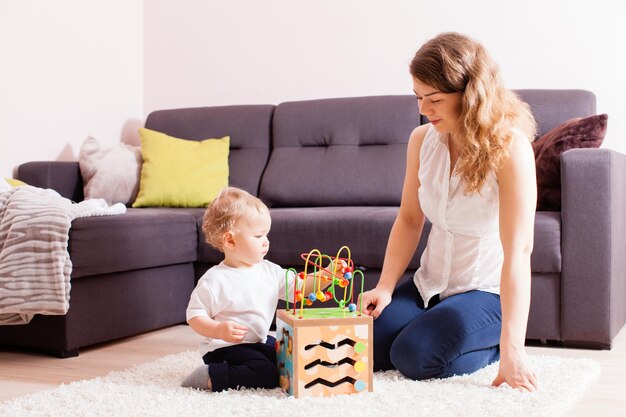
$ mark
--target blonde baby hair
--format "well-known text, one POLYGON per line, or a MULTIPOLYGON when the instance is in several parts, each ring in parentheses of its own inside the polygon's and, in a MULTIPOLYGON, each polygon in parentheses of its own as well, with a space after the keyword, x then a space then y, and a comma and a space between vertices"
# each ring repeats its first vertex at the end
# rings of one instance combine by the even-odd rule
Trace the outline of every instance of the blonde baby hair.
POLYGON ((223 253, 222 244, 224 234, 233 229, 236 222, 254 213, 269 213, 268 207, 258 198, 241 189, 234 187, 225 187, 209 205, 206 210, 203 219, 202 229, 205 235, 207 243, 219 250, 223 253))

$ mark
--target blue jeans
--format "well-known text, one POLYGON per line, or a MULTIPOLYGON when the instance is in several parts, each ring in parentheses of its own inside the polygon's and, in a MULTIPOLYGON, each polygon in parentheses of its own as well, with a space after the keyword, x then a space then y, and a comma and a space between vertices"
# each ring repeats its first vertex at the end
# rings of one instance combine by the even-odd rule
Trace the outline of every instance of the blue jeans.
POLYGON ((406 377, 416 380, 435 378, 444 378, 456 375, 471 373, 499 359, 499 342, 501 331, 501 314, 500 297, 496 294, 479 291, 471 291, 451 296, 441 301, 437 298, 430 301, 428 308, 424 308, 422 299, 413 281, 409 280, 396 288, 391 302, 374 322, 374 370, 383 370, 396 369, 406 377))

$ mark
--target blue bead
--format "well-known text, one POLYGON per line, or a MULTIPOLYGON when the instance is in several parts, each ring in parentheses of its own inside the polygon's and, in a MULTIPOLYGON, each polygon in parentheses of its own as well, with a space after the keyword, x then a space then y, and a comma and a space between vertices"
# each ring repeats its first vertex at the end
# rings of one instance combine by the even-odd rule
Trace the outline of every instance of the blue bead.
POLYGON ((312 292, 308 297, 309 300, 313 302, 317 300, 316 294, 312 292))
POLYGON ((355 389, 360 392, 361 391, 362 391, 366 388, 366 384, 365 382, 361 380, 357 380, 354 384, 355 389))
POLYGON ((351 272, 347 272, 344 274, 344 278, 349 280, 350 279, 352 278, 352 274, 351 272))
POLYGON ((357 307, 358 306, 354 303, 350 303, 352 304, 349 304, 348 308, 350 312, 352 312, 356 311, 357 307))

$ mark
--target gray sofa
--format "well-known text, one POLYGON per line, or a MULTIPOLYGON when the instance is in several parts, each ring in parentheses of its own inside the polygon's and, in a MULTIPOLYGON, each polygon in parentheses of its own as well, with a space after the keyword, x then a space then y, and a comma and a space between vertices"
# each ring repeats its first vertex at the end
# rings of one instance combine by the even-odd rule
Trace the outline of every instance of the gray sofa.
MULTIPOLYGON (((365 269, 367 289, 378 281, 388 236, 398 209, 404 173, 406 144, 412 128, 426 121, 420 117, 414 96, 381 96, 288 102, 277 105, 254 105, 164 110, 150 113, 145 126, 183 139, 198 140, 227 135, 231 136, 230 183, 261 197, 270 206, 273 221, 269 259, 286 267, 302 268, 300 253, 316 248, 331 254, 344 244, 350 246, 355 263, 365 269)), ((60 357, 77 356, 79 348, 184 322, 187 301, 197 279, 210 267, 221 260, 220 253, 205 244, 200 226, 203 209, 163 208, 129 208, 125 215, 76 219, 70 232, 69 251, 73 264, 70 310, 65 316, 38 316, 26 326, 0 326, 0 346, 44 350, 60 357)), ((562 155, 562 212, 537 212, 534 250, 532 256, 532 299, 527 338, 568 346, 610 348, 612 340, 626 321, 626 267, 625 220, 626 156, 607 149, 570 150, 562 155)), ((519 90, 520 96, 532 106, 541 134, 570 118, 595 114, 595 96, 582 90, 519 90)), ((77 162, 28 162, 18 168, 18 178, 30 184, 55 190, 76 201, 82 200, 82 180, 77 162)), ((427 224, 420 246, 405 276, 408 280, 417 266, 431 224, 427 224)))

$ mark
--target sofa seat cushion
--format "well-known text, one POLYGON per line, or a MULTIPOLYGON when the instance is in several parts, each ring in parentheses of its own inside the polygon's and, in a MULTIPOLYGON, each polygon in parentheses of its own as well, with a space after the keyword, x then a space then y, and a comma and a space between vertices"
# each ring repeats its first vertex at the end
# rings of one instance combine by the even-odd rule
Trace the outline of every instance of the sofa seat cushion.
POLYGON ((536 213, 535 219, 534 238, 534 246, 531 258, 531 269, 533 273, 557 273, 561 272, 561 212, 551 212, 541 211, 536 213))
MULTIPOLYGON (((316 248, 326 255, 335 256, 342 246, 349 246, 355 265, 369 268, 381 268, 389 234, 398 211, 398 207, 376 207, 323 207, 301 208, 276 208, 271 210, 272 222, 268 259, 283 265, 305 265, 300 255, 316 248)), ((413 266, 420 264, 417 255, 413 266)), ((348 252, 344 251, 341 256, 346 256, 348 252)))
MULTIPOLYGON (((348 245, 356 265, 368 268, 381 268, 390 231, 398 211, 398 207, 322 207, 300 208, 271 208, 272 226, 270 233, 270 248, 267 259, 284 266, 304 265, 299 254, 317 249, 333 257, 342 245, 348 245)), ((535 220, 534 248, 531 258, 532 273, 561 273, 561 221, 559 212, 537 212, 535 220)), ((198 261, 209 264, 218 264, 223 258, 223 254, 206 243, 201 228, 203 211, 199 210, 194 214, 197 218, 198 230, 198 261)), ((418 249, 407 269, 416 270, 419 266, 420 255, 425 247, 431 224, 426 220, 418 249)))
POLYGON ((196 261, 197 231, 197 222, 195 217, 185 210, 152 208, 133 209, 129 208, 125 214, 117 216, 110 216, 79 218, 74 221, 70 230, 69 251, 73 267, 72 278, 127 271, 196 261))

